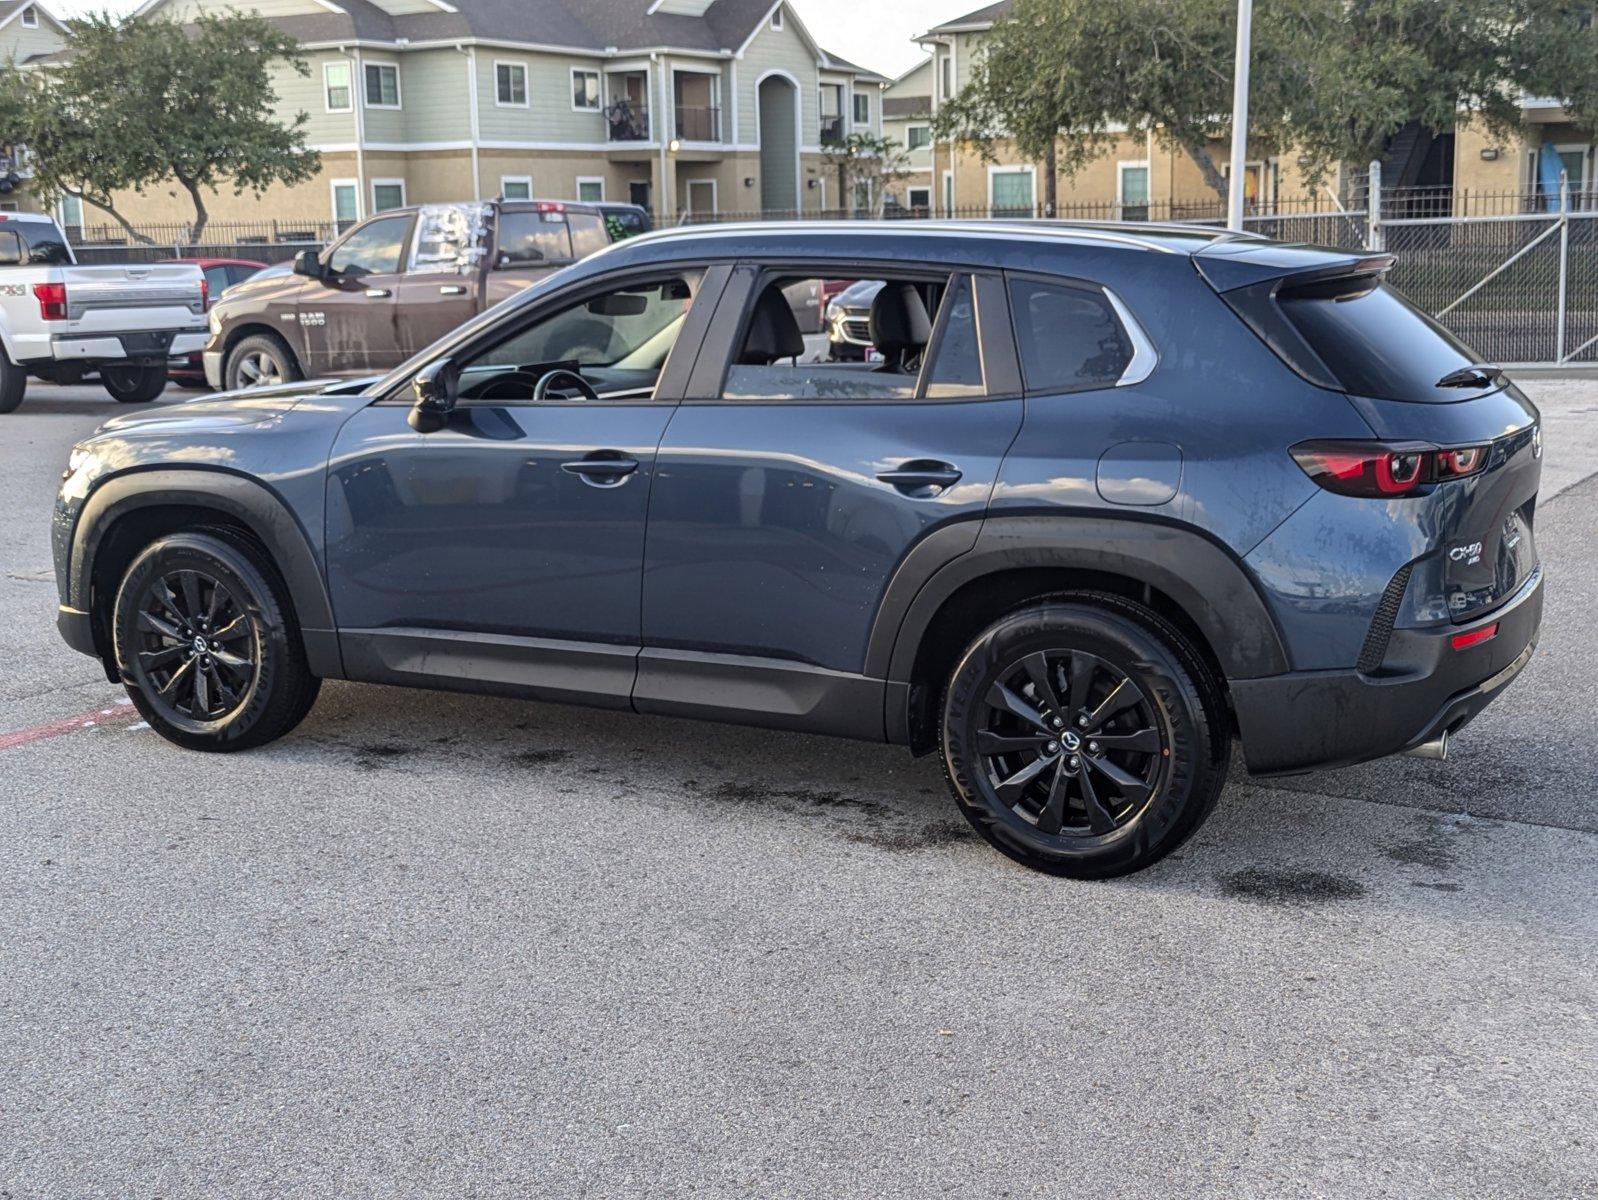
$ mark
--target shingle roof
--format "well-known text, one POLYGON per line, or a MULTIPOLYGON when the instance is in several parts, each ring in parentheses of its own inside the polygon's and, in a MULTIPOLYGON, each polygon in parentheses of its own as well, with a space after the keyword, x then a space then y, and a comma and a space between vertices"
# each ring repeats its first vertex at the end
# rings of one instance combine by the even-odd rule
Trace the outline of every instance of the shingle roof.
MULTIPOLYGON (((715 0, 701 17, 649 12, 652 0, 451 0, 454 12, 439 11, 393 16, 369 0, 331 0, 344 11, 274 17, 273 23, 304 43, 356 39, 390 42, 403 37, 413 42, 474 38, 596 50, 666 47, 712 53, 739 50, 769 13, 775 0, 715 0)), ((873 75, 849 64, 843 68, 873 75)))
POLYGON ((989 26, 1006 15, 1013 6, 1014 0, 1000 0, 1000 2, 989 5, 943 23, 928 30, 928 34, 937 34, 965 29, 975 26, 989 26))

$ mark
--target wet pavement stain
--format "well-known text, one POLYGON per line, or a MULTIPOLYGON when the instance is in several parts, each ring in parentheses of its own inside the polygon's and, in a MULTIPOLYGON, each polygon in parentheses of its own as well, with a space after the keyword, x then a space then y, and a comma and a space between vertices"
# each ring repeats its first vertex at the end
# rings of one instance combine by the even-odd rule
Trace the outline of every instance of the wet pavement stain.
POLYGON ((1365 886, 1348 877, 1312 870, 1277 870, 1261 868, 1250 868, 1218 877, 1223 895, 1269 905, 1307 907, 1359 898, 1365 895, 1365 886))
POLYGON ((389 760, 405 756, 412 752, 410 747, 388 743, 358 745, 353 748, 355 752, 355 765, 358 770, 373 771, 382 769, 389 760))

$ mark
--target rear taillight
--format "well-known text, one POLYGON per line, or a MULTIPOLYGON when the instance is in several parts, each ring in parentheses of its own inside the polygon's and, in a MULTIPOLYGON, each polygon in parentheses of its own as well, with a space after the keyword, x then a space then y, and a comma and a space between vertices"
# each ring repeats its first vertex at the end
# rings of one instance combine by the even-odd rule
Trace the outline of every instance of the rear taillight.
POLYGON ((1462 478, 1479 472, 1486 464, 1489 447, 1483 446, 1442 450, 1420 445, 1397 445, 1359 441, 1311 441, 1294 446, 1290 452, 1300 467, 1319 485, 1336 493, 1367 498, 1394 498, 1412 494, 1427 485, 1462 478))
POLYGON ((205 311, 209 306, 209 287, 208 282, 203 276, 199 282, 200 311, 205 311))
POLYGON ((62 281, 33 284, 32 291, 39 304, 40 316, 42 320, 67 320, 68 316, 66 285, 62 281))

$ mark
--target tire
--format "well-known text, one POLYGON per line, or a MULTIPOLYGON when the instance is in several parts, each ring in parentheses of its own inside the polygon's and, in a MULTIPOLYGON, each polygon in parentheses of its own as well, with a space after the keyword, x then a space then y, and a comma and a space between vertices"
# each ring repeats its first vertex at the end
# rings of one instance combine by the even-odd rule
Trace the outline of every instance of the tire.
POLYGON ((102 366, 98 372, 103 387, 118 403, 147 403, 158 397, 165 389, 168 379, 168 371, 165 364, 149 365, 102 366))
POLYGON ((28 376, 25 370, 11 361, 4 351, 0 349, 0 414, 5 414, 15 411, 21 404, 25 394, 28 376))
POLYGON ((978 635, 951 674, 940 709, 943 760, 955 801, 972 825, 998 850, 1036 871, 1084 879, 1107 878, 1144 869, 1181 845, 1211 813, 1225 782, 1232 748, 1227 710, 1216 676, 1180 631, 1151 611, 1116 595, 1085 593, 1055 597, 1002 618, 978 635))
POLYGON ((236 390, 299 381, 304 377, 292 350, 284 340, 271 333, 259 333, 243 338, 228 351, 222 379, 227 390, 236 390))
POLYGON ((247 539, 228 530, 210 528, 164 536, 138 554, 123 577, 114 602, 115 656, 127 691, 141 715, 160 735, 187 749, 224 752, 246 750, 275 740, 296 727, 313 705, 321 681, 310 674, 286 590, 270 562, 247 539))

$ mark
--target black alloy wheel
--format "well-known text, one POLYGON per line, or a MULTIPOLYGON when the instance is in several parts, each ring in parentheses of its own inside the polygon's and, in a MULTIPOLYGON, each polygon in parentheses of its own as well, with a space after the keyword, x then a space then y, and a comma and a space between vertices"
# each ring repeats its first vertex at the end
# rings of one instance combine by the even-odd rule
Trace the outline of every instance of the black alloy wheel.
POLYGON ((247 700, 258 680, 260 651, 255 626, 246 608, 221 581, 195 568, 154 576, 145 587, 137 618, 138 638, 134 671, 152 704, 174 725, 200 728, 226 719, 247 700))
POLYGON ((977 734, 976 747, 988 786, 1012 811, 1045 834, 1102 835, 1134 820, 1156 789, 1169 752, 1149 699, 1128 675, 1107 661, 1084 651, 1038 650, 1003 668, 984 697, 989 714, 977 734))

